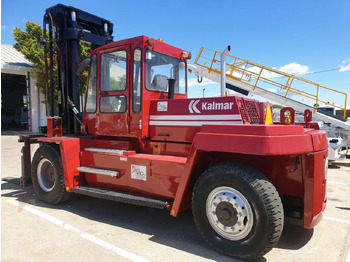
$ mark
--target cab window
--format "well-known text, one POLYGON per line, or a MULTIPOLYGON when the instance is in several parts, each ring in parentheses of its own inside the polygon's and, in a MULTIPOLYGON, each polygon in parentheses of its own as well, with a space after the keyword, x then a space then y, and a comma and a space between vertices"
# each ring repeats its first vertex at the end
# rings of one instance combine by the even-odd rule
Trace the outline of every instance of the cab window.
POLYGON ((141 50, 142 49, 138 48, 134 50, 133 69, 133 112, 138 114, 141 110, 141 50))
POLYGON ((126 89, 127 83, 127 54, 125 50, 115 51, 116 52, 105 53, 101 55, 101 91, 122 91, 126 89))
POLYGON ((175 79, 175 94, 186 94, 186 64, 183 60, 170 56, 150 50, 147 50, 145 55, 146 63, 145 76, 146 88, 153 91, 168 92, 168 79, 172 78, 175 79))
POLYGON ((95 55, 93 55, 91 61, 89 78, 88 83, 88 87, 86 96, 86 104, 85 111, 88 113, 95 113, 96 111, 96 99, 97 79, 97 56, 95 55))
POLYGON ((100 112, 103 113, 122 113, 126 112, 126 98, 124 95, 116 96, 112 95, 114 96, 102 96, 100 99, 100 112))

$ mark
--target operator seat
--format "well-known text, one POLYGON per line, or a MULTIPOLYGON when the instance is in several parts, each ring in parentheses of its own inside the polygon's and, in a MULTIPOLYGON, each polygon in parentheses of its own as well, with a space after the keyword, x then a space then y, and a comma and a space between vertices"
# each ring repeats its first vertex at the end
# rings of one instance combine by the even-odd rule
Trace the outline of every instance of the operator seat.
POLYGON ((152 83, 152 88, 153 90, 162 91, 167 91, 168 87, 168 78, 164 75, 162 75, 158 74, 154 76, 152 83))

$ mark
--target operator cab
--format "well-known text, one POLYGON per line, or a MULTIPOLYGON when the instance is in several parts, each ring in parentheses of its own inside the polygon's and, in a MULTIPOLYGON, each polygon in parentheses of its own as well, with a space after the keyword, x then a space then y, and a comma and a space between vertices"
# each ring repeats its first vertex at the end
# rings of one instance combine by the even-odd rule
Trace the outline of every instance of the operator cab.
POLYGON ((148 123, 150 104, 150 100, 187 98, 187 59, 190 59, 190 53, 167 44, 160 40, 155 40, 145 36, 140 36, 134 38, 118 41, 96 49, 91 52, 91 62, 83 118, 83 129, 86 133, 98 136, 106 136, 111 137, 116 136, 133 137, 137 138, 148 137, 148 123), (169 92, 169 83, 173 93, 169 92))

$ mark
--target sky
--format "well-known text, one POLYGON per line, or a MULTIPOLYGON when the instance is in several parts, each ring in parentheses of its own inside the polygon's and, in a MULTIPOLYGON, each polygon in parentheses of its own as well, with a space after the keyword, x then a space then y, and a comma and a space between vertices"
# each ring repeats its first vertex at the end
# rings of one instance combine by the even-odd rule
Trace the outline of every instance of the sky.
MULTIPOLYGON (((192 52, 192 59, 188 63, 193 63, 199 51, 202 46, 215 50, 222 51, 230 44, 231 48, 230 55, 239 57, 263 65, 297 75, 324 86, 350 94, 350 0, 286 0, 282 1, 270 0, 261 1, 257 0, 228 0, 216 1, 198 0, 158 1, 154 0, 144 1, 135 0, 131 1, 104 0, 98 1, 87 0, 60 1, 60 3, 78 8, 109 20, 114 24, 114 41, 141 35, 146 35, 156 39, 161 38, 167 43, 192 52)), ((2 0, 1 5, 1 43, 14 44, 12 32, 16 26, 24 30, 26 21, 36 22, 41 25, 45 9, 59 2, 49 0, 2 0)), ((219 84, 204 80, 200 85, 196 80, 196 76, 189 74, 189 97, 201 97, 205 87, 205 97, 218 96, 220 91, 219 84)), ((344 106, 345 101, 330 95, 329 102, 344 106)), ((350 97, 346 102, 350 109, 350 97)))

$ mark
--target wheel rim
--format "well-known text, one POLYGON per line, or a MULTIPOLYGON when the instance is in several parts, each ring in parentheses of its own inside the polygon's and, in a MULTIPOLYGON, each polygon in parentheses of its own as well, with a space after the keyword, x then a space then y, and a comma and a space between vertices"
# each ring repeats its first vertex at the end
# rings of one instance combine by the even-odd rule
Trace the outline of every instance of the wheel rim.
POLYGON ((48 192, 52 191, 55 185, 55 170, 53 165, 51 161, 45 158, 42 158, 38 164, 37 173, 38 182, 42 190, 46 192, 48 192))
POLYGON ((245 238, 251 231, 253 224, 253 213, 250 205, 246 198, 238 191, 230 187, 217 187, 208 196, 206 203, 206 212, 209 222, 214 230, 221 236, 227 239, 236 241, 245 238))

